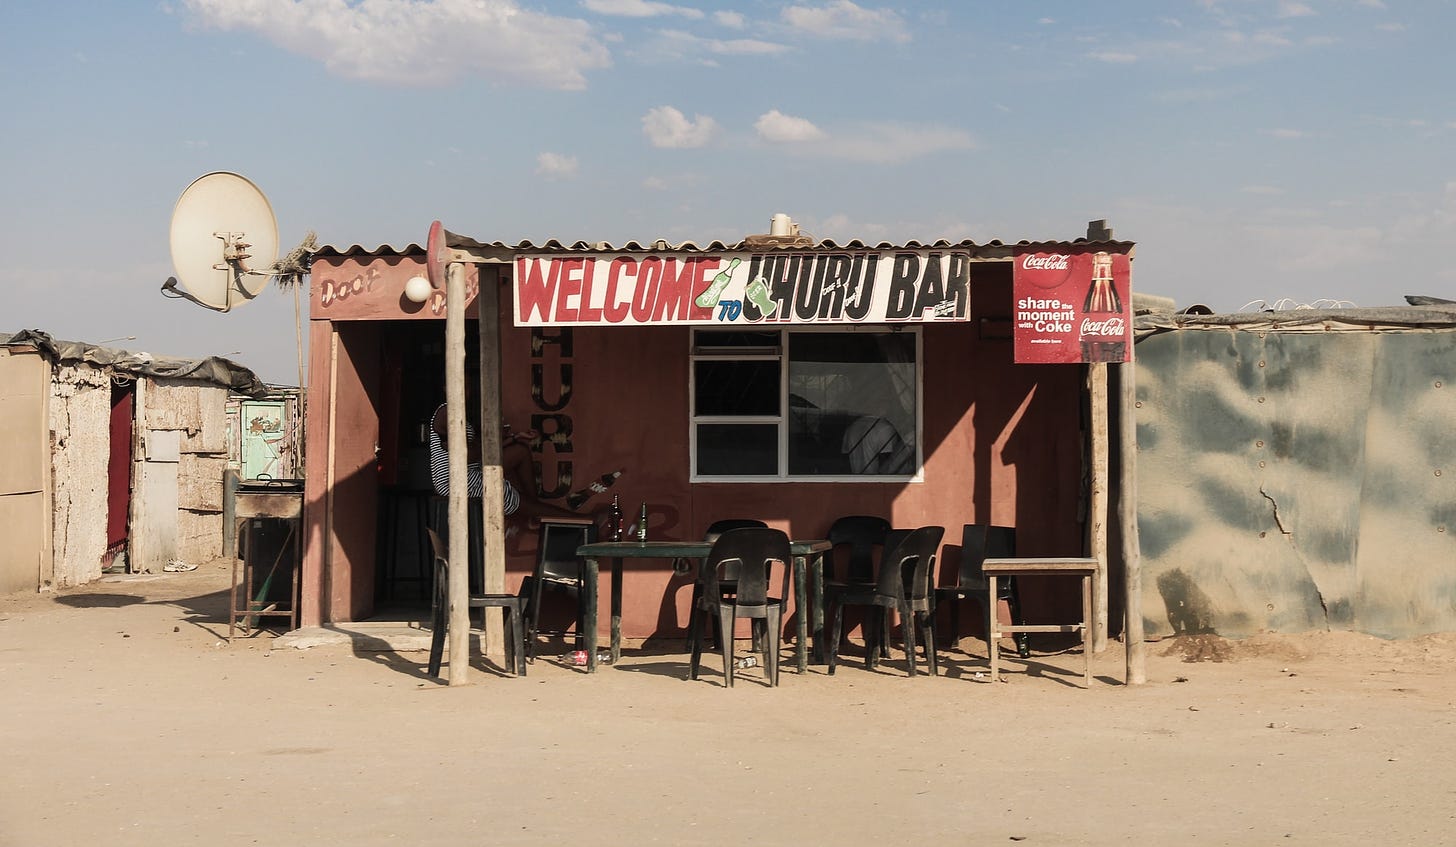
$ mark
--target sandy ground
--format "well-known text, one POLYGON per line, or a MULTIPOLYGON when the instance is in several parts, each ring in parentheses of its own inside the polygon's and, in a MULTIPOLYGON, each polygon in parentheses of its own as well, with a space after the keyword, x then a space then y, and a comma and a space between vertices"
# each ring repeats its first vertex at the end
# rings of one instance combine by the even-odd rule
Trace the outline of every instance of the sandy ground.
POLYGON ((949 675, 906 679, 899 658, 872 674, 854 657, 832 678, 817 665, 769 690, 755 668, 726 690, 716 661, 698 682, 687 682, 684 654, 632 655, 593 677, 542 659, 520 680, 478 666, 468 687, 446 687, 424 676, 425 653, 356 652, 346 645, 284 650, 269 634, 225 643, 227 569, 218 561, 191 573, 106 581, 56 595, 0 597, 0 846, 129 845, 798 844, 1204 844, 1435 845, 1456 843, 1456 634, 1393 643, 1345 633, 1152 644, 1146 686, 1124 687, 1121 645, 1097 657, 1093 689, 1080 688, 1080 654, 1039 652, 1029 663, 1012 658, 1007 684, 986 682, 984 647, 970 639, 949 655, 949 675))

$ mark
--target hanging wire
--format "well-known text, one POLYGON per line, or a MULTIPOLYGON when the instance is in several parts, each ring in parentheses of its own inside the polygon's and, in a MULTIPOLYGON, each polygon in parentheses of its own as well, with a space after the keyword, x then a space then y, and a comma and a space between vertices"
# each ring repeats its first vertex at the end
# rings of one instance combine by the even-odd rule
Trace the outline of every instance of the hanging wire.
POLYGON ((1325 310, 1347 308, 1353 308, 1357 305, 1352 301, 1327 298, 1320 298, 1307 303, 1302 303, 1291 298, 1285 297, 1272 302, 1261 299, 1252 300, 1244 304, 1239 311, 1247 313, 1252 311, 1269 312, 1300 310, 1325 310))

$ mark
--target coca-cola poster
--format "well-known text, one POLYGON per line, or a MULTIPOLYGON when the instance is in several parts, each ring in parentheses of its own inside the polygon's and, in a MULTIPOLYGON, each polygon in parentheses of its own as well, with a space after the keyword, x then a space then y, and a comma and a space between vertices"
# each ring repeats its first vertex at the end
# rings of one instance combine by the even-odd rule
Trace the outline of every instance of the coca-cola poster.
POLYGON ((1045 252, 1022 249, 1014 251, 1013 292, 1014 361, 1021 363, 1127 362, 1132 358, 1132 340, 1130 322, 1130 257, 1125 253, 1068 245, 1070 249, 1045 252))

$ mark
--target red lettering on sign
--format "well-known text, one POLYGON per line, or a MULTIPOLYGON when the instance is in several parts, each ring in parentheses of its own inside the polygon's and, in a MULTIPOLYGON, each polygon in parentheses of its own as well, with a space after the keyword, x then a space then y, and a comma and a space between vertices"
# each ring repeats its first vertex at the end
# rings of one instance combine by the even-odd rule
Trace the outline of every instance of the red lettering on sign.
POLYGON ((551 263, 551 273, 543 280, 542 265, 550 260, 521 258, 517 260, 517 292, 520 313, 522 321, 530 321, 533 313, 543 321, 547 320, 556 287, 556 263, 551 263))
POLYGON ((580 321, 584 323, 593 323, 599 321, 602 315, 602 308, 592 305, 592 290, 597 268, 599 263, 592 261, 586 264, 586 271, 582 278, 581 295, 578 311, 580 321))
POLYGON ((573 323, 577 321, 577 308, 568 304, 568 299, 574 296, 579 297, 582 289, 582 278, 586 261, 580 258, 562 259, 554 264, 553 273, 559 273, 558 288, 556 299, 555 320, 564 323, 573 323))
POLYGON ((662 275, 661 259, 651 257, 642 261, 638 270, 638 282, 633 299, 631 313, 635 322, 646 323, 651 321, 657 298, 662 275))
POLYGON ((625 278, 625 284, 630 287, 636 275, 636 261, 628 257, 620 257, 612 261, 608 273, 605 303, 605 317, 608 322, 614 324, 621 323, 628 313, 630 302, 618 299, 617 289, 619 280, 625 278))

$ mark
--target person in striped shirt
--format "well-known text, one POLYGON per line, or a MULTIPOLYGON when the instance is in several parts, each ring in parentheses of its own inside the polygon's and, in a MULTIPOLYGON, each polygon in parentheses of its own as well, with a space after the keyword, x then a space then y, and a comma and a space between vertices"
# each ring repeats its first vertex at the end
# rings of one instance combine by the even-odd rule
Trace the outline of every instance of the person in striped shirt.
MULTIPOLYGON (((534 471, 528 445, 535 435, 532 431, 512 433, 507 423, 502 433, 502 466, 505 478, 503 488, 503 514, 508 516, 519 512, 532 523, 542 518, 565 518, 582 519, 584 515, 538 498, 534 483, 534 471)), ((443 497, 449 495, 449 449, 447 431, 448 422, 446 405, 442 403, 432 417, 429 437, 431 480, 436 494, 443 497)), ((467 446, 467 493, 470 498, 483 497, 483 473, 476 425, 467 421, 466 428, 467 446)), ((475 387, 467 380, 467 410, 477 408, 475 387)))

